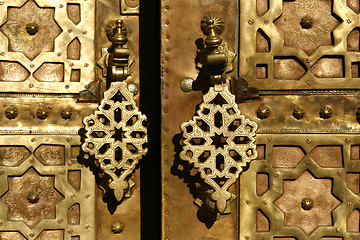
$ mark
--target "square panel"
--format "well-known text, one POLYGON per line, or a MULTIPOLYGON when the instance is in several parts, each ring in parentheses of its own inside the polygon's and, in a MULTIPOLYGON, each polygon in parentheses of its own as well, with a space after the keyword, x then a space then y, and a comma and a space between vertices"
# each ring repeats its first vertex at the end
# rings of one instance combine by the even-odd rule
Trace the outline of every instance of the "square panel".
POLYGON ((75 135, 60 135, 56 136, 44 135, 25 135, 19 136, 8 135, 0 137, 0 191, 0 239, 20 240, 31 239, 45 240, 95 239, 95 180, 91 171, 78 163, 76 158, 80 149, 80 137, 75 135))
POLYGON ((298 0, 294 1, 270 0, 257 0, 255 1, 240 1, 240 26, 239 37, 240 41, 239 50, 239 75, 245 77, 251 86, 261 90, 330 89, 356 89, 360 87, 359 80, 358 66, 360 33, 358 26, 359 18, 356 12, 359 7, 358 1, 337 0, 326 1, 320 0, 298 0))
POLYGON ((94 71, 95 67, 94 41, 95 35, 95 0, 79 1, 73 1, 61 0, 57 1, 45 0, 4 0, 0 6, 0 86, 3 92, 33 92, 56 93, 77 93, 85 89, 86 85, 93 81, 95 77, 94 71))
POLYGON ((257 138, 259 157, 250 164, 250 168, 241 175, 239 196, 240 210, 240 239, 307 239, 312 240, 339 239, 357 239, 360 224, 359 203, 359 188, 360 174, 359 149, 360 141, 355 135, 337 135, 315 134, 303 135, 293 134, 259 134, 257 138))

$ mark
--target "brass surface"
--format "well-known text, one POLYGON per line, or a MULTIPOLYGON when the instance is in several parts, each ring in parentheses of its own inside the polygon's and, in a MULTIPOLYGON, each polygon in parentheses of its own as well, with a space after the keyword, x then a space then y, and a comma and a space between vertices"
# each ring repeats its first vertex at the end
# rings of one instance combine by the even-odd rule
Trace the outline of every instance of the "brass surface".
POLYGON ((354 174, 359 174, 359 166, 358 161, 351 158, 351 149, 360 144, 356 135, 336 134, 258 134, 256 138, 257 145, 262 147, 264 155, 251 163, 250 168, 240 176, 240 187, 239 191, 240 207, 240 239, 289 238, 290 239, 324 239, 332 237, 343 239, 356 239, 356 233, 350 230, 356 225, 356 213, 352 212, 358 208, 358 193, 353 192, 358 180, 354 174), (271 226, 265 231, 257 231, 253 226, 260 223, 256 217, 258 210, 264 215, 271 226), (284 162, 297 158, 296 164, 283 166, 275 165, 277 148, 282 147, 282 157, 284 162), (253 180, 260 174, 268 176, 268 188, 264 188, 263 182, 253 180), (258 183, 262 189, 262 195, 257 194, 258 183), (325 158, 326 165, 321 165, 318 160, 325 158), (342 165, 332 166, 333 161, 343 163, 342 165), (295 147, 302 150, 292 152, 295 147))
POLYGON ((0 46, 0 61, 2 65, 11 63, 11 69, 4 67, 1 71, 0 86, 3 92, 26 92, 49 93, 79 93, 91 82, 95 81, 95 51, 94 47, 95 39, 95 0, 90 0, 83 2, 70 3, 64 0, 59 1, 31 0, 3 1, 0 7, 0 23, 1 27, 0 46), (79 70, 79 81, 74 81, 71 77, 72 69, 79 70))
POLYGON ((59 135, 55 136, 43 135, 1 135, 0 142, 2 148, 0 172, 0 181, 5 184, 0 184, 0 194, 3 203, 0 207, 0 238, 5 239, 26 239, 55 240, 70 239, 76 236, 80 236, 87 239, 95 239, 95 203, 96 199, 95 192, 96 185, 94 177, 90 170, 79 164, 75 156, 70 152, 81 145, 80 136, 74 135, 59 135), (74 171, 80 172, 77 177, 69 179, 67 175, 74 171), (78 180, 80 188, 74 189, 70 181, 78 180), (64 161, 61 165, 57 163, 60 157, 64 161), (17 160, 13 158, 9 159, 10 156, 19 156, 17 160), (15 165, 10 161, 17 161, 15 165), (50 146, 42 149, 41 146, 50 146))
MULTIPOLYGON (((223 41, 228 44, 228 48, 233 51, 235 44, 235 38, 237 6, 236 1, 187 1, 172 1, 166 0, 161 3, 161 18, 162 38, 161 52, 162 88, 162 165, 162 239, 236 239, 237 233, 236 215, 237 209, 235 200, 231 206, 233 214, 220 216, 214 223, 214 216, 204 216, 193 201, 205 192, 200 186, 204 184, 196 170, 190 172, 192 166, 185 161, 179 159, 179 140, 181 131, 179 127, 182 123, 191 119, 196 111, 196 105, 200 104, 202 93, 197 91, 185 93, 180 88, 181 80, 188 77, 196 79, 198 72, 195 67, 194 59, 196 58, 197 48, 195 41, 203 36, 199 27, 203 15, 207 12, 218 12, 227 24, 222 35, 223 41)), ((231 186, 229 190, 233 195, 237 186, 231 186)))
POLYGON ((269 2, 262 0, 256 1, 239 1, 240 6, 239 21, 239 75, 245 77, 250 85, 260 90, 321 89, 356 89, 360 88, 359 81, 358 66, 359 36, 357 27, 359 20, 357 12, 359 5, 356 1, 336 0, 329 1, 317 0, 306 0, 286 1, 276 0, 269 2))

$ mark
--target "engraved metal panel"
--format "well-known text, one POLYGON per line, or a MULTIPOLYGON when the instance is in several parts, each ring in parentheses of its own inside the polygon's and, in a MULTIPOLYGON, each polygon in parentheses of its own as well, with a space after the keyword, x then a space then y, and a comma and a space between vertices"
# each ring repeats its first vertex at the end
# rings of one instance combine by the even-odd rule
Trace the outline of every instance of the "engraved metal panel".
POLYGON ((352 146, 358 146, 360 142, 356 135, 344 135, 334 134, 330 136, 325 134, 281 134, 261 134, 257 136, 257 144, 263 146, 264 158, 253 161, 249 169, 241 175, 240 180, 239 198, 240 208, 240 239, 325 239, 333 238, 338 239, 357 239, 359 220, 359 198, 358 193, 360 165, 358 161, 350 158, 352 146), (279 161, 277 156, 280 144, 282 148, 282 156, 294 156, 299 160, 293 168, 286 168, 273 165, 279 161), (269 227, 265 230, 253 227, 263 225, 264 217, 257 217, 259 210, 268 221, 269 227), (269 182, 263 181, 254 181, 259 174, 267 174, 269 182), (259 188, 264 188, 264 185, 269 186, 262 195, 257 194, 259 188), (325 165, 319 164, 318 158, 326 158, 325 165), (303 150, 294 152, 294 148, 300 148, 303 150))
POLYGON ((79 1, 73 1, 61 0, 57 1, 39 0, 4 0, 0 6, 0 60, 1 64, 0 73, 0 87, 3 92, 34 92, 57 93, 77 93, 85 89, 86 85, 95 80, 95 53, 94 49, 95 31, 95 0, 79 1), (72 69, 80 70, 76 81, 72 80, 72 69))
POLYGON ((239 36, 240 41, 239 50, 239 75, 247 78, 250 85, 260 90, 297 89, 348 89, 360 87, 359 80, 358 58, 359 50, 359 31, 357 27, 360 18, 356 12, 359 7, 358 1, 334 0, 329 1, 317 0, 303 0, 289 1, 275 0, 269 1, 263 0, 255 1, 240 1, 239 36))
POLYGON ((80 136, 74 135, 59 135, 55 136, 45 135, 2 135, 0 139, 2 157, 20 154, 15 164, 0 165, 0 181, 5 184, 0 185, 0 226, 0 238, 12 240, 23 239, 54 240, 72 239, 78 236, 85 239, 95 239, 95 180, 91 171, 80 164, 71 152, 72 148, 80 146, 80 136), (8 145, 16 142, 16 146, 8 145))

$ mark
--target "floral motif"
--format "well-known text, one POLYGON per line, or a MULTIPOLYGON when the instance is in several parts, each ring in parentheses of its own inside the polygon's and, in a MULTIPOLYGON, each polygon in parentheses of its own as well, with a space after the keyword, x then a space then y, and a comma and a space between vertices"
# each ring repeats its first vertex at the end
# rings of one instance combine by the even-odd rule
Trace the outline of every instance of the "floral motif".
POLYGON ((341 203, 331 194, 332 188, 332 179, 316 179, 309 171, 305 171, 296 181, 286 180, 283 183, 283 194, 275 201, 275 205, 279 207, 284 212, 284 224, 287 226, 299 226, 307 235, 311 234, 314 230, 320 226, 333 226, 331 212, 341 203))
POLYGON ((10 220, 21 221, 27 224, 30 228, 34 228, 41 220, 54 217, 56 204, 60 202, 63 198, 56 190, 54 187, 54 177, 48 176, 45 177, 38 174, 32 167, 23 176, 17 177, 9 177, 9 190, 3 197, 4 201, 8 207, 8 215, 10 220))
POLYGON ((333 16, 332 9, 332 1, 314 0, 299 0, 295 1, 283 1, 283 13, 280 18, 275 21, 275 25, 283 31, 284 35, 284 40, 285 46, 290 46, 292 47, 296 46, 300 48, 309 55, 313 52, 320 46, 327 46, 332 45, 331 32, 341 23, 333 16))
POLYGON ((54 18, 55 10, 52 8, 40 8, 33 0, 29 0, 21 8, 13 7, 8 7, 8 18, 6 23, 0 28, 4 35, 8 37, 9 41, 9 51, 18 52, 22 52, 25 56, 31 60, 33 60, 42 52, 50 52, 54 51, 54 40, 62 31, 55 21, 54 18))

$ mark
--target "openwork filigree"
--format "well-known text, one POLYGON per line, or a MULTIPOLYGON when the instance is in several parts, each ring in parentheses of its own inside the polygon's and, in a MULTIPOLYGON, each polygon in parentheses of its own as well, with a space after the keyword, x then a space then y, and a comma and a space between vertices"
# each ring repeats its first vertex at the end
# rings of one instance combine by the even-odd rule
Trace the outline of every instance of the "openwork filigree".
POLYGON ((180 154, 181 158, 190 162, 197 168, 205 182, 214 189, 210 196, 210 200, 215 201, 217 210, 221 213, 229 213, 229 204, 234 198, 233 194, 228 192, 228 188, 234 183, 243 169, 249 162, 257 157, 255 141, 254 137, 258 126, 255 122, 251 121, 241 114, 234 97, 225 86, 223 91, 216 92, 212 86, 208 93, 203 96, 203 101, 193 119, 182 124, 181 127, 185 139, 183 150, 180 154))
POLYGON ((129 196, 129 191, 133 183, 129 178, 129 176, 135 168, 139 160, 147 151, 147 137, 146 116, 139 111, 133 98, 133 94, 128 90, 126 82, 112 82, 110 88, 104 94, 105 96, 96 112, 89 116, 85 117, 83 121, 87 132, 85 142, 82 146, 82 149, 94 156, 101 170, 110 177, 109 187, 114 190, 114 194, 117 200, 121 201, 124 196, 129 196))

